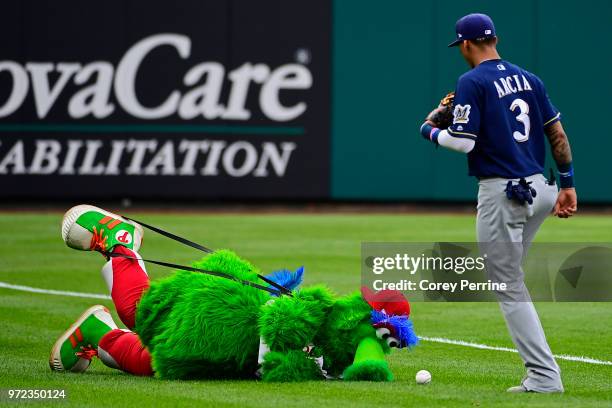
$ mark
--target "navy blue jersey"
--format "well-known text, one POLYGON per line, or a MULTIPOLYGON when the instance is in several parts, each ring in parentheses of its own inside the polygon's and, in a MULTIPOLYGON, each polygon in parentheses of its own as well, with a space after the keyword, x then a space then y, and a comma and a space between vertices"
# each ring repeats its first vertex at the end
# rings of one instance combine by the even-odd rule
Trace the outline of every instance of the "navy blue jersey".
POLYGON ((469 174, 478 177, 496 177, 513 178, 524 177, 543 172, 546 152, 544 128, 560 119, 560 114, 550 101, 541 80, 535 75, 504 60, 487 60, 460 77, 457 84, 454 102, 453 123, 448 130, 451 136, 469 138, 475 140, 475 147, 468 155, 469 174))

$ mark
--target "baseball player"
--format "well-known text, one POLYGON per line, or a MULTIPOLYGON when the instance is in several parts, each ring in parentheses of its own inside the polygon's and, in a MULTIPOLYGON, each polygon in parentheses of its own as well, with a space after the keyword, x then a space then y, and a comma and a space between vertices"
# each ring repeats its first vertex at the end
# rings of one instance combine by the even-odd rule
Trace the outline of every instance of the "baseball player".
POLYGON ((450 93, 430 115, 420 129, 423 137, 438 145, 467 154, 469 174, 479 179, 477 215, 477 237, 481 249, 491 249, 490 243, 506 243, 503 250, 488 258, 486 265, 488 276, 511 283, 507 293, 496 293, 512 339, 527 369, 527 374, 520 385, 509 388, 507 392, 563 392, 560 370, 547 343, 539 318, 523 281, 522 260, 539 227, 551 211, 558 217, 565 218, 572 216, 577 210, 570 145, 560 121, 561 114, 550 102, 543 83, 537 76, 501 58, 496 49, 497 39, 493 21, 485 14, 468 14, 456 22, 456 39, 448 47, 458 46, 463 57, 472 69, 459 78, 454 96, 450 93), (553 181, 548 182, 543 175, 545 156, 545 135, 548 140, 559 172, 560 192, 553 181))

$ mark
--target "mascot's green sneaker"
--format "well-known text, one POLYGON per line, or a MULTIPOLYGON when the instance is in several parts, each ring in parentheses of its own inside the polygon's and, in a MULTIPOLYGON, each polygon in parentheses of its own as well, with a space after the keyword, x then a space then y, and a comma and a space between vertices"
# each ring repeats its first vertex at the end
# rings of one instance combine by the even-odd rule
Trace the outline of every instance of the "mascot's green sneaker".
POLYGON ((98 343, 103 336, 110 331, 117 328, 107 308, 101 305, 97 305, 91 307, 83 313, 75 323, 71 325, 69 329, 61 335, 52 348, 49 360, 49 364, 52 371, 68 371, 81 373, 85 371, 89 366, 93 357, 97 355, 98 343))
POLYGON ((78 205, 68 210, 65 214, 62 223, 62 238, 69 247, 81 250, 95 250, 103 253, 111 251, 114 246, 120 245, 137 252, 142 244, 143 230, 141 226, 120 216, 90 205, 78 205))

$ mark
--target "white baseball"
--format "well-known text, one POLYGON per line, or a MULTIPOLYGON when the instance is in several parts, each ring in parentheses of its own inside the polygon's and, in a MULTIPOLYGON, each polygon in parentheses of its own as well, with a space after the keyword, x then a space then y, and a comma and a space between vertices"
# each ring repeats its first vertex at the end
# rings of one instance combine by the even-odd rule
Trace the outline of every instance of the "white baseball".
POLYGON ((430 372, 426 370, 421 370, 416 373, 416 380, 417 384, 427 384, 431 382, 432 377, 430 372))

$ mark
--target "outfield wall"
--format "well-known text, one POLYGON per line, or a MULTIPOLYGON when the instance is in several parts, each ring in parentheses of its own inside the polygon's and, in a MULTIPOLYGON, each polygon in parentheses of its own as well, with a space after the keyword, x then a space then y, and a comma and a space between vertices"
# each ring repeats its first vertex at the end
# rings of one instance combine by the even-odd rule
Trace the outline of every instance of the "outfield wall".
POLYGON ((609 128, 600 121, 608 116, 612 55, 609 51, 612 38, 612 2, 604 0, 565 1, 545 0, 519 0, 511 2, 434 0, 420 1, 388 0, 376 3, 366 0, 334 0, 334 10, 332 137, 332 197, 344 199, 416 200, 472 200, 476 193, 476 180, 467 177, 467 165, 464 155, 433 148, 419 137, 418 128, 427 113, 447 91, 454 89, 456 79, 468 68, 457 50, 446 48, 453 38, 455 20, 471 11, 488 13, 495 22, 502 57, 538 74, 544 81, 553 102, 563 114, 563 124, 570 138, 574 159, 579 199, 593 202, 612 202, 611 170, 608 165, 612 144, 609 128))
POLYGON ((456 50, 445 47, 453 38, 455 19, 469 12, 487 12, 496 22, 502 56, 538 74, 544 80, 571 139, 580 199, 592 202, 612 202, 607 156, 612 144, 603 120, 608 106, 612 3, 604 0, 567 1, 517 0, 511 5, 488 1, 322 0, 186 1, 175 4, 160 0, 113 0, 92 4, 72 0, 48 2, 10 0, 3 2, 0 25, 0 108, 0 198, 46 198, 257 199, 423 201, 474 201, 477 182, 468 176, 465 156, 435 148, 421 139, 417 130, 425 115, 467 68, 456 50))

